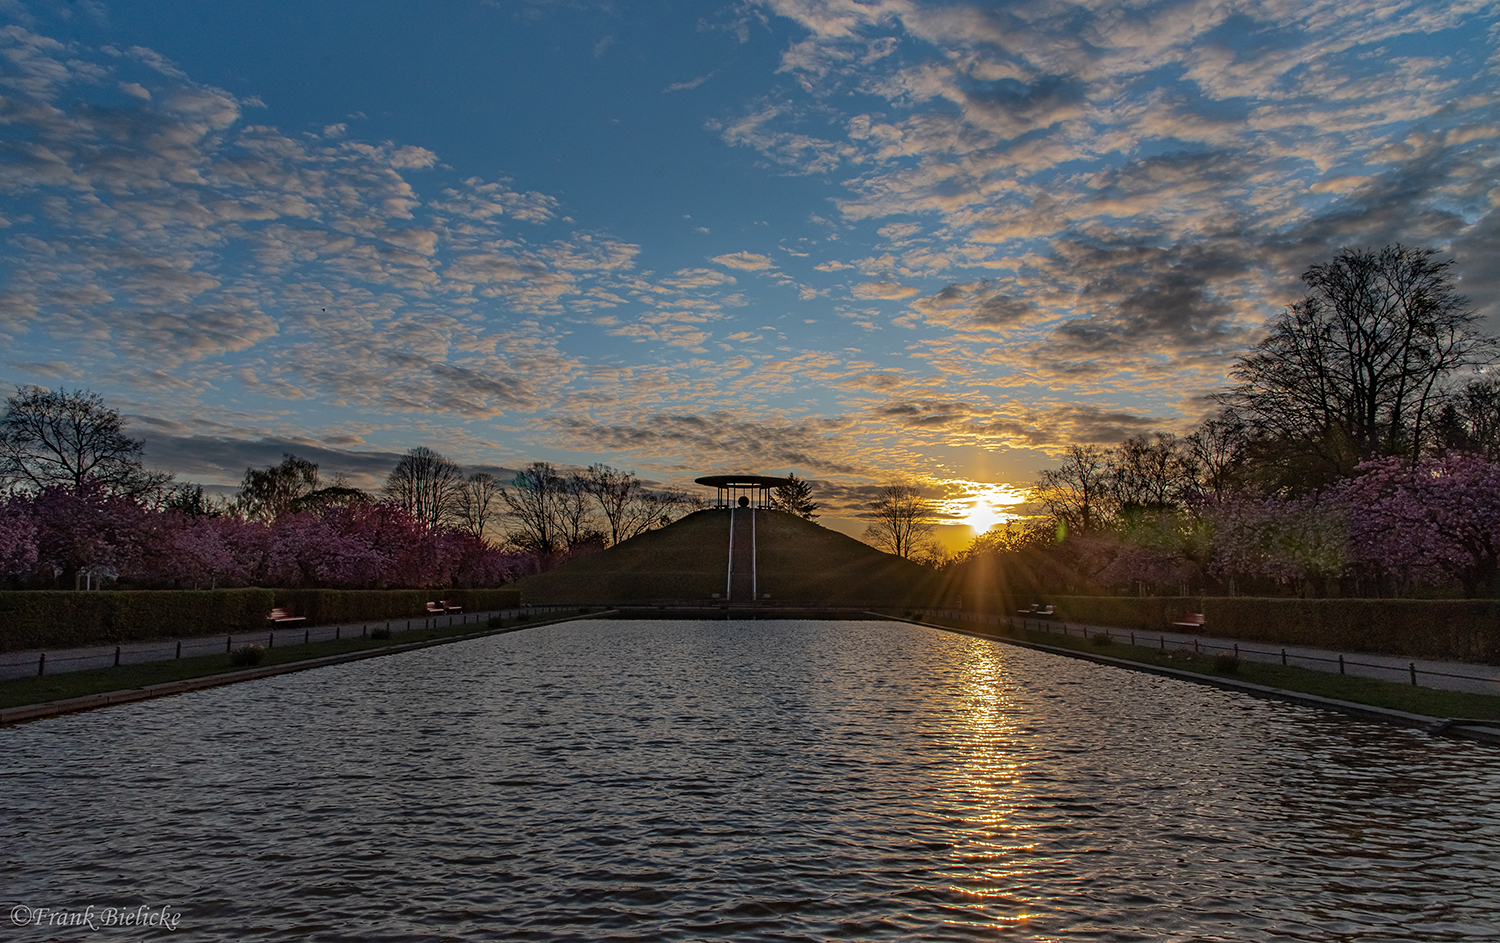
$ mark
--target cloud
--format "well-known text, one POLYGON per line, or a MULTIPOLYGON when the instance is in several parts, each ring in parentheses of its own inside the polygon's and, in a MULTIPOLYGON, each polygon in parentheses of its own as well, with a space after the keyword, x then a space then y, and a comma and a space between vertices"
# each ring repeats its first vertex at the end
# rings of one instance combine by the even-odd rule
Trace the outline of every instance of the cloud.
POLYGON ((604 424, 573 417, 553 417, 548 424, 568 442, 584 450, 657 456, 670 455, 705 474, 727 470, 750 468, 800 467, 819 474, 863 474, 867 469, 848 463, 849 446, 839 439, 839 423, 821 422, 764 423, 745 419, 725 411, 705 414, 651 414, 629 423, 604 424))
POLYGON ((690 80, 669 84, 663 91, 667 93, 679 91, 695 89, 713 78, 718 74, 719 70, 716 69, 690 80))
POLYGON ((391 156, 391 166, 400 169, 427 169, 438 163, 438 156, 430 150, 421 147, 408 145, 395 150, 391 156))
POLYGON ((776 268, 775 263, 770 257, 745 251, 713 257, 711 261, 729 268, 750 271, 760 271, 776 268))
POLYGON ((852 292, 854 297, 862 299, 874 299, 897 300, 920 294, 920 290, 914 287, 892 282, 859 283, 853 287, 852 292))

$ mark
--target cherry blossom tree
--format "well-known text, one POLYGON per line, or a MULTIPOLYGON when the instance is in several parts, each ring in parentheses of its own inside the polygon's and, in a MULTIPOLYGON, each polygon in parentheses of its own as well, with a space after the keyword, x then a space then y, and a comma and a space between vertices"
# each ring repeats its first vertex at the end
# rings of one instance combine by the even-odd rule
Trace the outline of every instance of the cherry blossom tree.
POLYGON ((1379 459, 1361 464, 1355 477, 1338 486, 1338 497, 1350 511, 1350 532, 1357 562, 1387 575, 1436 575, 1456 580, 1470 598, 1496 590, 1500 567, 1500 465, 1473 454, 1453 453, 1439 458, 1427 459, 1412 466, 1397 457, 1379 459))

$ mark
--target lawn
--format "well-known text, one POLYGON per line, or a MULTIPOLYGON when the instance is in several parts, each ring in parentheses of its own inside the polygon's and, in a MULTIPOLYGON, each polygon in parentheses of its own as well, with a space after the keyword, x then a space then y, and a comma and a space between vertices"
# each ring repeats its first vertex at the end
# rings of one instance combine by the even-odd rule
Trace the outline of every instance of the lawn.
POLYGON ((956 628, 966 632, 1026 642, 1267 686, 1294 692, 1434 717, 1500 720, 1500 696, 1436 690, 1407 684, 1318 671, 1311 669, 1244 660, 1229 665, 1232 659, 1220 660, 1213 655, 1167 650, 1151 647, 1000 626, 982 626, 962 621, 923 617, 926 624, 956 628))
MULTIPOLYGON (((39 677, 0 681, 0 708, 10 708, 234 672, 246 669, 231 664, 227 652, 212 655, 56 674, 39 677)), ((387 639, 349 638, 267 649, 257 667, 275 666, 331 656, 378 650, 415 643, 450 640, 541 624, 573 615, 568 613, 550 614, 544 616, 491 619, 487 627, 473 625, 398 633, 387 639)))

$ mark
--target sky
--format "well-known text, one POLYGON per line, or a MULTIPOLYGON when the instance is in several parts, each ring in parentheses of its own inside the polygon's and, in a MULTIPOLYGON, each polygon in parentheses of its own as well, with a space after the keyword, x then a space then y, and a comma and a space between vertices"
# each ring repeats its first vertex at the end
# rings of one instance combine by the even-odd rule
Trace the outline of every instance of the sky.
MULTIPOLYGON (((471 469, 507 473, 537 460, 572 469, 600 461, 674 487, 710 473, 796 474, 813 480, 827 524, 857 534, 859 510, 888 482, 918 482, 954 523, 989 524, 1070 444, 1112 445, 1143 431, 1189 431, 1269 316, 1300 296, 1299 274, 1346 246, 1423 245, 1452 256, 1460 286, 1495 330, 1500 316, 1500 8, 1471 0, 1228 0, 958 3, 893 0, 299 2, 0 3, 0 384, 93 389, 127 418, 151 465, 221 491, 290 451, 374 489, 406 449, 427 445, 471 469)), ((973 534, 958 525, 943 532, 951 546, 973 534)))

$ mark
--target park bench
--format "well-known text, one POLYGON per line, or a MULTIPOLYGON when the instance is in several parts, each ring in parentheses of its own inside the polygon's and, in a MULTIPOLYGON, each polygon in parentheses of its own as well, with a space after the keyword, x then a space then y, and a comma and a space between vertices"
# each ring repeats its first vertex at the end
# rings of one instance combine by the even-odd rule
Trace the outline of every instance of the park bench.
POLYGON ((277 625, 288 623, 302 622, 306 620, 306 616, 298 616, 289 608, 273 608, 268 616, 268 620, 277 625))
POLYGON ((426 611, 430 614, 446 614, 447 610, 441 601, 430 601, 426 603, 426 611))
POLYGON ((464 610, 461 604, 454 600, 441 600, 440 603, 444 608, 447 613, 460 613, 464 610))
POLYGON ((1201 629, 1205 623, 1205 615, 1202 613, 1192 613, 1184 617, 1183 621, 1176 621, 1171 624, 1175 627, 1194 628, 1201 629))
POLYGON ((1037 606, 1034 611, 1034 615, 1040 618, 1052 618, 1055 614, 1053 605, 1037 606))

